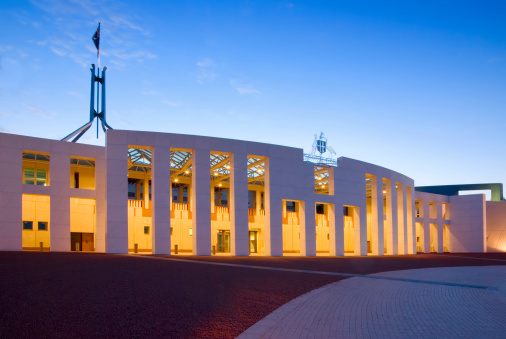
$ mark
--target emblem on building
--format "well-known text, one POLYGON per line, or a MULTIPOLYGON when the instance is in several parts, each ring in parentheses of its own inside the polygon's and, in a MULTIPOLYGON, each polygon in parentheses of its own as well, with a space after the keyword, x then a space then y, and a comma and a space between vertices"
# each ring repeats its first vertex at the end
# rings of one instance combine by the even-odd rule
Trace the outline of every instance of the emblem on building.
POLYGON ((319 165, 332 166, 337 166, 337 160, 333 158, 336 154, 335 150, 327 144, 327 139, 322 131, 320 135, 316 134, 314 136, 314 141, 312 147, 311 154, 304 154, 304 161, 312 162, 319 165), (328 152, 330 153, 330 157, 325 157, 324 154, 328 152))

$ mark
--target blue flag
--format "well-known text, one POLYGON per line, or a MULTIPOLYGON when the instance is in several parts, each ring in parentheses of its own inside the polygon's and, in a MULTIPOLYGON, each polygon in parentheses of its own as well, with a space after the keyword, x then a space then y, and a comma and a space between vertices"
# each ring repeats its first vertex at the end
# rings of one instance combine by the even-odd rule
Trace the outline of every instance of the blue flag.
POLYGON ((93 36, 92 39, 97 49, 98 50, 99 50, 100 36, 100 22, 99 24, 96 31, 93 36))

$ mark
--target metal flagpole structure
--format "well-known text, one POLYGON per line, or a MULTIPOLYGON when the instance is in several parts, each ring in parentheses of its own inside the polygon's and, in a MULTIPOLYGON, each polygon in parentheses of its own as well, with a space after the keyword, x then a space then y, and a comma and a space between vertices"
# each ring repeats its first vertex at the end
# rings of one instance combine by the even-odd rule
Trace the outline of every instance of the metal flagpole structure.
POLYGON ((106 123, 106 107, 105 84, 105 73, 108 67, 103 67, 102 74, 100 75, 100 30, 100 23, 98 23, 98 27, 92 38, 93 41, 97 49, 97 70, 95 73, 95 65, 91 64, 91 83, 90 106, 90 120, 85 124, 61 140, 75 142, 91 127, 95 118, 97 119, 97 139, 98 137, 98 122, 100 121, 104 134, 107 129, 111 129, 113 128, 106 123), (96 90, 96 110, 95 107, 95 82, 97 83, 96 90))

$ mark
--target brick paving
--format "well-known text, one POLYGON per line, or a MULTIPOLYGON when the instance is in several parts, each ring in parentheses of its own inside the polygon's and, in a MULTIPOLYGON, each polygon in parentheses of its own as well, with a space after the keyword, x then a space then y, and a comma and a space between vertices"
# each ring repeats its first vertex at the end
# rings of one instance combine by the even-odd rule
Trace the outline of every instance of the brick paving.
MULTIPOLYGON (((145 257, 94 253, 0 252, 0 337, 26 338, 153 337, 184 338, 234 338, 256 323, 293 299, 334 282, 352 280, 371 273, 418 268, 499 265, 506 264, 506 253, 443 255, 417 255, 374 257, 323 257, 311 258, 289 257, 235 257, 155 256, 145 257)), ((336 333, 333 322, 324 324, 324 336, 331 337, 336 333)), ((400 284, 406 283, 402 277, 389 276, 389 283, 400 284)), ((357 325, 357 319, 350 318, 349 334, 357 325)), ((381 326, 388 326, 388 317, 381 326)), ((334 312, 329 304, 327 313, 334 312)), ((315 323, 321 321, 313 314, 315 323)), ((289 330, 296 331, 298 326, 289 330)))
POLYGON ((479 267, 430 268, 379 273, 370 276, 356 277, 333 283, 312 291, 286 304, 257 323, 243 333, 239 339, 262 338, 433 338, 439 337, 450 338, 504 338, 506 331, 506 266, 485 266, 479 267))

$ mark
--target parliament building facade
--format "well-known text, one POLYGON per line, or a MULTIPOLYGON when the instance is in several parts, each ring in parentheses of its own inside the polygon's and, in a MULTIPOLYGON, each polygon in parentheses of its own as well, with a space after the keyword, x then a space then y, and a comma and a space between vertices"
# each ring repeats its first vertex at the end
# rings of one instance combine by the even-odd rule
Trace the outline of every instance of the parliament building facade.
POLYGON ((502 184, 484 185, 492 188, 492 201, 486 201, 484 194, 456 195, 458 187, 442 186, 415 188, 415 180, 391 169, 344 157, 338 158, 335 165, 305 161, 302 149, 261 143, 191 135, 119 130, 107 130, 105 147, 0 133, 0 251, 74 251, 187 255, 288 256, 396 255, 422 253, 506 251, 506 203, 502 197, 502 184))

